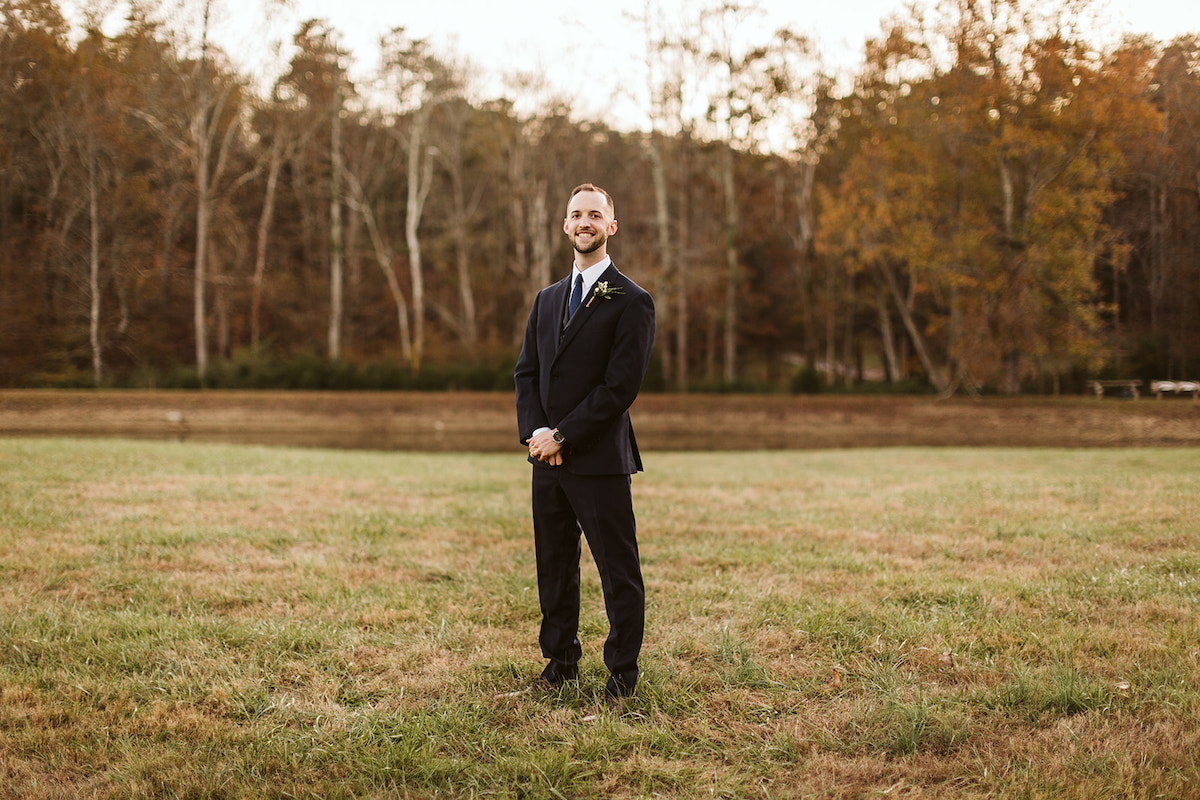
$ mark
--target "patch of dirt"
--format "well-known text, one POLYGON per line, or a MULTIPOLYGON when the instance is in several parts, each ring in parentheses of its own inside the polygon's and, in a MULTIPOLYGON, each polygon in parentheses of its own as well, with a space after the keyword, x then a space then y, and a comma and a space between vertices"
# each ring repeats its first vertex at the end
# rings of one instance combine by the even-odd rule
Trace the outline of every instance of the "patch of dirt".
MULTIPOLYGON (((651 394, 640 397, 631 412, 640 448, 649 451, 812 449, 896 446, 1200 447, 1200 403, 1187 399, 1003 398, 942 400, 928 397, 687 395, 651 394)), ((509 393, 129 391, 0 390, 0 436, 118 437, 377 450, 519 452, 514 399, 509 393)))

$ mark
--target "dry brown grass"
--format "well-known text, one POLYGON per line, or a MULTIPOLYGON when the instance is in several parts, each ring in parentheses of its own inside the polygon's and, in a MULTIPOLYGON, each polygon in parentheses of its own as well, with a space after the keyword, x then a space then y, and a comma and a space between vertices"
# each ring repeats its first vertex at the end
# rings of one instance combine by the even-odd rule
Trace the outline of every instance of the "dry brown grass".
POLYGON ((584 679, 548 696, 509 695, 537 674, 536 601, 527 507, 528 468, 518 456, 355 453, 188 444, 9 439, 0 447, 0 797, 873 797, 1199 797, 1200 557, 1200 450, 896 449, 778 453, 651 453, 635 485, 650 610, 644 684, 625 713, 595 713, 604 677, 598 654, 606 628, 596 575, 584 564, 584 679))
MULTIPOLYGON (((1099 400, 1089 397, 1035 397, 938 400, 933 397, 899 396, 670 395, 642 394, 633 410, 640 443, 648 450, 720 451, 900 446, 1113 447, 1200 446, 1200 402, 1184 399, 1099 400)), ((0 436, 85 436, 436 452, 513 452, 517 439, 513 395, 506 393, 167 391, 94 391, 0 390, 0 436)))

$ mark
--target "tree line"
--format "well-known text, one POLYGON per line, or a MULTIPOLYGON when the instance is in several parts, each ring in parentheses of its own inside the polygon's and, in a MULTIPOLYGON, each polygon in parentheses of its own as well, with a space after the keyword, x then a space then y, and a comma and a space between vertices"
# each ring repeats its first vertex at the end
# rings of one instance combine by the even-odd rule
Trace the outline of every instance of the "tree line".
POLYGON ((533 294, 568 271, 571 257, 560 227, 568 191, 593 180, 615 195, 620 230, 612 245, 615 263, 655 294, 659 323, 650 386, 676 390, 880 385, 968 394, 1075 391, 1097 376, 1196 379, 1200 367, 1200 35, 1163 43, 1138 35, 1102 47, 1079 30, 1087 0, 952 0, 885 21, 850 80, 830 74, 814 41, 785 29, 758 43, 739 35, 754 7, 725 0, 670 19, 647 5, 640 126, 584 119, 530 76, 507 96, 480 98, 469 61, 396 29, 381 36, 381 66, 367 78, 351 79, 352 61, 329 22, 309 19, 295 32, 293 56, 268 89, 259 91, 208 35, 213 0, 203 0, 198 30, 184 35, 164 27, 152 6, 135 3, 121 32, 107 35, 94 20, 75 35, 54 0, 0 0, 0 386, 423 385, 506 386, 533 294))

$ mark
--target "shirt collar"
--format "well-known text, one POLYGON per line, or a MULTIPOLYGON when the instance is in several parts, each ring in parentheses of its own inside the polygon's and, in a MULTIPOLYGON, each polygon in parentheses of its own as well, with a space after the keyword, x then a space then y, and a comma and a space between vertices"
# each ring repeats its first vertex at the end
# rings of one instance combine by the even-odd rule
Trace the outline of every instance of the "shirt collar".
POLYGON ((586 297, 599 278, 612 263, 611 257, 606 256, 603 260, 581 271, 577 265, 573 265, 572 272, 572 283, 574 282, 576 274, 582 274, 583 278, 583 295, 586 297))

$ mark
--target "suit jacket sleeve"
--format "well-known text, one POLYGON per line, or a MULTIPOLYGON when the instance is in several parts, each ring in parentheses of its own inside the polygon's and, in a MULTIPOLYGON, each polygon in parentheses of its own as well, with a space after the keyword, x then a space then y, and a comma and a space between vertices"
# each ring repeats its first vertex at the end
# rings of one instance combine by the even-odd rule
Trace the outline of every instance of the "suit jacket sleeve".
MULTIPOLYGON (((540 387, 542 366, 539 348, 539 320, 543 315, 546 295, 551 293, 549 289, 544 289, 535 298, 526 325, 522 348, 514 373, 519 436, 521 444, 526 444, 536 430, 545 427, 552 427, 542 404, 540 387)), ((546 357, 552 358, 552 353, 546 357)))

